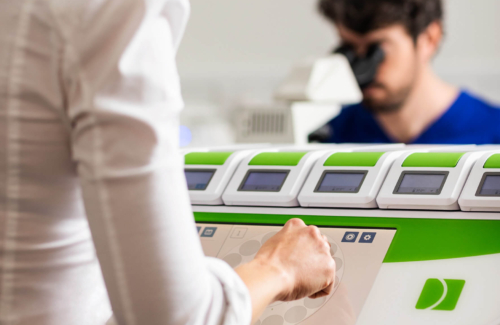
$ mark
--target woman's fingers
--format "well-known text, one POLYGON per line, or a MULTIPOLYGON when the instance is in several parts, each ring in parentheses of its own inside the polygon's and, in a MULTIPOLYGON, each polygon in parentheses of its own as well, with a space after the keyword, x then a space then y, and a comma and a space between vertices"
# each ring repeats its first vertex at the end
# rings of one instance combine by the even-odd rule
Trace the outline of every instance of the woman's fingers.
POLYGON ((310 296, 308 298, 315 299, 330 295, 332 292, 335 284, 333 281, 331 284, 322 290, 310 296))

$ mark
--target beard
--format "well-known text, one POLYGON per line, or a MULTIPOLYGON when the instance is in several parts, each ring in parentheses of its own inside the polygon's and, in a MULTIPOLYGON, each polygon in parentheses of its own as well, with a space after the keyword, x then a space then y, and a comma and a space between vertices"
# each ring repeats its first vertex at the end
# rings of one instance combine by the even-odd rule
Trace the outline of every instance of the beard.
POLYGON ((364 96, 362 103, 365 108, 370 112, 374 114, 385 114, 394 113, 398 111, 402 108, 409 96, 413 88, 413 82, 395 91, 393 89, 392 91, 382 83, 374 82, 368 87, 373 87, 382 89, 387 93, 386 99, 382 100, 364 96))

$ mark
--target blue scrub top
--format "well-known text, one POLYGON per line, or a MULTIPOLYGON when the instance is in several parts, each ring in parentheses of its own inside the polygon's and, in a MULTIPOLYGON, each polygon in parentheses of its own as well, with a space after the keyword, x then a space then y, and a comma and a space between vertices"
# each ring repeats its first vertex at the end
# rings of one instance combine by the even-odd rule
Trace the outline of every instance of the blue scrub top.
MULTIPOLYGON (((462 91, 456 100, 446 112, 416 139, 410 143, 417 144, 500 144, 500 109, 489 104, 482 100, 462 91)), ((334 133, 324 142, 333 143, 393 143, 394 141, 387 136, 371 113, 364 108, 362 104, 357 104, 343 109, 339 115, 328 123, 334 133)))

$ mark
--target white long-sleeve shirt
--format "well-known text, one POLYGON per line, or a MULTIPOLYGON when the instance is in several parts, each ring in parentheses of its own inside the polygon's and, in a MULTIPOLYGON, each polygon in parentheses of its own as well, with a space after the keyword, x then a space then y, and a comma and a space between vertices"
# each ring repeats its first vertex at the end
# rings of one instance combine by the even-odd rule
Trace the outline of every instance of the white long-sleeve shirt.
POLYGON ((186 0, 0 0, 0 325, 103 325, 111 315, 110 302, 118 325, 250 324, 251 304, 247 288, 229 266, 220 261, 204 257, 196 231, 183 174, 183 162, 178 150, 178 117, 183 105, 175 63, 175 53, 183 32, 190 7, 186 0))

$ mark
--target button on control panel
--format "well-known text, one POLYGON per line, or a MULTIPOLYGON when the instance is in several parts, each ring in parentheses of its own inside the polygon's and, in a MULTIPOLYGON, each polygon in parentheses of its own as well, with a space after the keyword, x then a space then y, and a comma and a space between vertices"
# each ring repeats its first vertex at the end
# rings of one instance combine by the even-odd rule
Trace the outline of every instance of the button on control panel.
POLYGON ((342 242, 353 243, 355 243, 357 238, 359 234, 359 232, 346 232, 343 237, 342 242))
POLYGON ((374 239, 376 235, 376 233, 374 232, 363 232, 359 240, 359 243, 373 243, 374 239))

